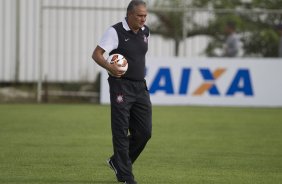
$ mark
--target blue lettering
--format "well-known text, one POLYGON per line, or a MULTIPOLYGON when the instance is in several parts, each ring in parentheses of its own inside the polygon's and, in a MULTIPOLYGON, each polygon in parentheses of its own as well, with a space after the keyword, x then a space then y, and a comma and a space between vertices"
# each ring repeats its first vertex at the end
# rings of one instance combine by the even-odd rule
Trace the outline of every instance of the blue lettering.
POLYGON ((215 84, 214 83, 215 79, 213 75, 209 69, 200 69, 200 72, 205 81, 212 82, 212 85, 208 91, 210 95, 220 95, 220 94, 215 84))
POLYGON ((182 75, 180 83, 180 87, 179 92, 180 95, 184 95, 187 94, 188 90, 189 82, 190 77, 191 69, 185 68, 182 71, 182 75))
POLYGON ((233 95, 238 92, 241 92, 247 96, 252 96, 253 94, 253 92, 251 80, 249 72, 249 70, 245 69, 241 69, 240 71, 239 69, 233 80, 228 90, 226 95, 230 96, 233 95))
POLYGON ((149 91, 153 94, 157 92, 158 91, 163 91, 167 94, 172 94, 174 93, 172 80, 170 70, 169 68, 160 68, 159 72, 156 75, 155 79, 154 79, 149 91), (164 81, 162 85, 161 83, 162 79, 164 81))

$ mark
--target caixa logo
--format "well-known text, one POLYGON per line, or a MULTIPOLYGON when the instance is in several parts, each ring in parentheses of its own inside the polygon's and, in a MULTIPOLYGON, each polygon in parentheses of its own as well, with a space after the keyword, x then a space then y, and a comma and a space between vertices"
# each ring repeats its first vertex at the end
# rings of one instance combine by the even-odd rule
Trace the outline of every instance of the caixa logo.
POLYGON ((179 88, 175 89, 170 68, 160 68, 156 73, 152 81, 149 89, 151 94, 154 94, 161 91, 167 94, 174 94, 185 95, 190 94, 188 95, 198 96, 202 95, 206 93, 210 95, 219 96, 221 95, 232 96, 238 93, 240 93, 246 96, 253 96, 254 94, 253 90, 251 77, 249 69, 237 69, 232 76, 230 82, 228 79, 228 86, 226 91, 220 91, 218 86, 217 86, 216 82, 219 78, 224 77, 224 74, 228 71, 224 68, 218 68, 212 71, 211 69, 207 68, 200 68, 197 70, 193 70, 193 72, 197 72, 200 76, 202 82, 199 82, 192 90, 189 86, 192 72, 192 68, 184 68, 181 70, 179 84, 178 83, 179 88))

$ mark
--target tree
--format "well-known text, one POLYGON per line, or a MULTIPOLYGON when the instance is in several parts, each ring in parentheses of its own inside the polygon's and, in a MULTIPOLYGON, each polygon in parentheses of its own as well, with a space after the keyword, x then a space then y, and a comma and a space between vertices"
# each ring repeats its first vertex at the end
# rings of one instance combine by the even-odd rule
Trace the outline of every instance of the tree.
MULTIPOLYGON (((151 12, 157 16, 158 20, 151 25, 150 24, 152 34, 158 34, 163 36, 164 38, 169 39, 173 39, 174 41, 175 50, 174 51, 174 55, 177 56, 179 55, 179 47, 180 43, 183 39, 183 32, 182 34, 183 26, 183 21, 182 17, 184 16, 184 12, 179 10, 175 11, 163 11, 159 9, 153 9, 151 12)), ((182 4, 182 0, 172 0, 174 1, 168 0, 164 0, 160 1, 156 1, 155 6, 156 7, 166 8, 171 7, 178 7, 182 4)))

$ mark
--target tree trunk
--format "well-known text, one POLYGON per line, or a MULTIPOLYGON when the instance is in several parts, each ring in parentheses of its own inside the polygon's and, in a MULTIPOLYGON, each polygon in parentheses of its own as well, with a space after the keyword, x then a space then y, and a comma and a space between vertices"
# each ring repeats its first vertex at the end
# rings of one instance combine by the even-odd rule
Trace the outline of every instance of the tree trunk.
POLYGON ((174 55, 175 57, 179 56, 179 50, 180 40, 178 39, 173 40, 175 41, 174 55))

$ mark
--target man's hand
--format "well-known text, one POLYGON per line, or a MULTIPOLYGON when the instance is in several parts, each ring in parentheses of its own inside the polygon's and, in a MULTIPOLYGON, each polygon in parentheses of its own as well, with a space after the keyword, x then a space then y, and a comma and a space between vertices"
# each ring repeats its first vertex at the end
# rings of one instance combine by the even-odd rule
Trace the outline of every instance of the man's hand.
POLYGON ((124 71, 121 71, 119 67, 121 67, 116 64, 108 64, 107 67, 108 72, 109 71, 112 76, 120 78, 124 73, 124 71))
MULTIPOLYGON (((99 65, 107 70, 112 76, 120 78, 124 73, 124 71, 121 71, 119 67, 122 67, 116 64, 111 64, 107 62, 103 55, 105 51, 101 48, 102 47, 97 46, 94 51, 92 55, 93 60, 99 65)), ((126 60, 126 63, 122 64, 124 65, 123 67, 126 66, 127 62, 126 60)))

